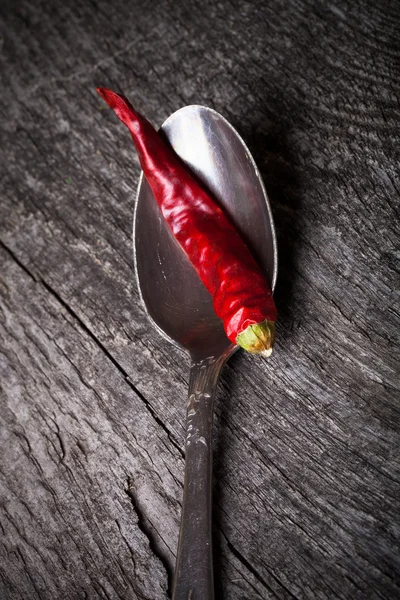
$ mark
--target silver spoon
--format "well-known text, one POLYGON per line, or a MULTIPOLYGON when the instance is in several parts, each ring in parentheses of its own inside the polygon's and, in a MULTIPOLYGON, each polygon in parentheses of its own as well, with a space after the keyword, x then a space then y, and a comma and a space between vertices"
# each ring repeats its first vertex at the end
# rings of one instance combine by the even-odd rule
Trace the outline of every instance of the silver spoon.
MULTIPOLYGON (((135 266, 140 294, 150 319, 161 334, 172 343, 188 351, 191 358, 185 453, 184 495, 173 594, 173 600, 214 600, 211 531, 212 437, 213 402, 220 372, 223 365, 238 348, 229 341, 224 332, 221 322, 215 315, 210 296, 166 224, 149 186, 142 173, 139 183, 134 220, 134 248, 135 266)), ((240 136, 224 118, 212 109, 200 106, 188 106, 177 111, 166 120, 161 129, 176 152, 224 208, 253 252, 273 288, 277 278, 277 246, 272 216, 264 186, 252 156, 240 136)), ((266 360, 258 356, 255 360, 266 360)))

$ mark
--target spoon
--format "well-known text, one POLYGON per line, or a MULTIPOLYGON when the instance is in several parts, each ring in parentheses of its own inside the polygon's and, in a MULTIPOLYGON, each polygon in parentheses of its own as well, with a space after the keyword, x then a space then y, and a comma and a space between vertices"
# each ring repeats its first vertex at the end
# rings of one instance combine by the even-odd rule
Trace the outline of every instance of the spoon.
MULTIPOLYGON (((211 532, 212 436, 213 402, 220 372, 224 364, 238 348, 228 340, 219 319, 214 313, 211 297, 165 222, 150 188, 142 173, 139 182, 134 219, 134 260, 139 292, 150 320, 160 333, 172 343, 189 352, 191 360, 186 430, 184 490, 180 531, 172 600, 214 600, 211 532)), ((210 108, 195 105, 182 108, 169 117, 160 130, 176 152, 225 210, 252 251, 273 289, 277 275, 277 247, 272 215, 263 183, 251 154, 239 135, 226 119, 210 108)), ((259 356, 253 360, 265 360, 259 356)))

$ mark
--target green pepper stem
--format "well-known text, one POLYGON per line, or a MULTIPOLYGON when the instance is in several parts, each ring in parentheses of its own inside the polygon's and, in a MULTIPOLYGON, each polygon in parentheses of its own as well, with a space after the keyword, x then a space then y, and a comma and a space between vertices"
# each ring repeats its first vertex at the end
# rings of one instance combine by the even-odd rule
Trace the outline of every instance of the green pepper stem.
POLYGON ((267 357, 271 355, 275 339, 275 322, 267 320, 260 323, 250 325, 236 337, 236 343, 250 353, 261 354, 267 357))

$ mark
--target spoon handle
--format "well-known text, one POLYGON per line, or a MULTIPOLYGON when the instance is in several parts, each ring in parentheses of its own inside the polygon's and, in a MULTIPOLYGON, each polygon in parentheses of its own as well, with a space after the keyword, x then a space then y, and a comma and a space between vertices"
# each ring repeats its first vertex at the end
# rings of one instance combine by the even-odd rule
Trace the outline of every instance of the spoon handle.
POLYGON ((191 364, 187 416, 185 469, 182 513, 173 594, 173 600, 214 600, 212 551, 211 511, 212 469, 212 430, 214 397, 221 369, 226 359, 226 356, 208 358, 191 364))

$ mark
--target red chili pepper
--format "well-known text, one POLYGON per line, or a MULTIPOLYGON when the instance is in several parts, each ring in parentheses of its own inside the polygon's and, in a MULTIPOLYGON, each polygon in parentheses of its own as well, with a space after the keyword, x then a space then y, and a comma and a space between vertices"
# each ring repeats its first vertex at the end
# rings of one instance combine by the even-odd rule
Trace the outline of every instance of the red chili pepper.
POLYGON ((177 240, 187 255, 202 281, 212 296, 214 309, 218 317, 222 319, 227 336, 233 342, 254 353, 271 354, 275 336, 275 322, 277 314, 270 287, 248 248, 224 212, 198 183, 183 165, 180 159, 145 118, 137 113, 126 98, 106 88, 96 89, 119 118, 130 130, 144 174, 149 183, 164 217, 177 240))

